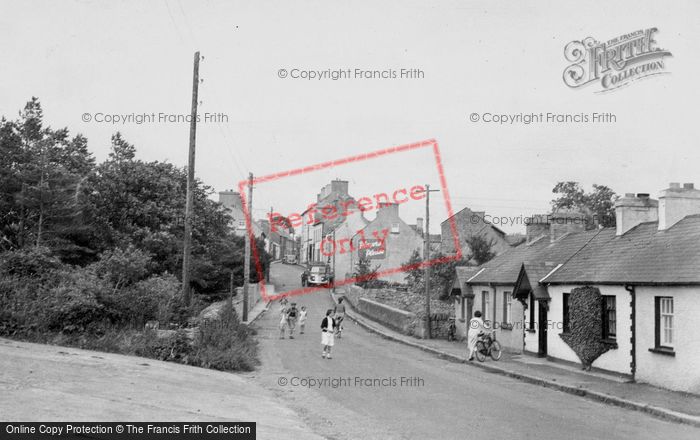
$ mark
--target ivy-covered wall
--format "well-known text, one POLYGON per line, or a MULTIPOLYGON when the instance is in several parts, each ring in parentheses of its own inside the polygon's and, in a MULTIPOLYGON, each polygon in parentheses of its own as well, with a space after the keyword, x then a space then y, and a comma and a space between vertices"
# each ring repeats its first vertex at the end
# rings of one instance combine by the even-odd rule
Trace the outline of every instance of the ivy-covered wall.
POLYGON ((591 286, 585 286, 572 289, 570 293, 569 307, 570 327, 570 332, 559 334, 565 343, 574 351, 579 358, 584 368, 590 370, 592 363, 599 357, 610 349, 611 345, 602 341, 602 297, 599 289, 591 286))

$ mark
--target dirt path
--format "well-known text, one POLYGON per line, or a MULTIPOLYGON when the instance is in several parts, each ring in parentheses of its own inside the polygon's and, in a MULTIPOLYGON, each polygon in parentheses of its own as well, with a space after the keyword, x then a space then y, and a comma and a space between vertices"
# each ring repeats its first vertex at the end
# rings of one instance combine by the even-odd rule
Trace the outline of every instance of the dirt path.
POLYGON ((321 439, 290 409, 279 402, 272 393, 245 376, 141 358, 62 347, 27 343, 0 338, 0 416, 3 421, 239 421, 256 421, 259 439, 321 439))

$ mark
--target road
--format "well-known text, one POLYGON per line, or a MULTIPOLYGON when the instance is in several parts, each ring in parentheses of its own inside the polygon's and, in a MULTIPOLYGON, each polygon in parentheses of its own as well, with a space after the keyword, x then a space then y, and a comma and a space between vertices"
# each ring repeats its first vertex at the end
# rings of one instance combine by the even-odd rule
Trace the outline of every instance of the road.
MULTIPOLYGON (((596 438, 622 439, 699 438, 697 428, 656 419, 642 413, 608 405, 522 382, 465 365, 442 360, 420 350, 384 339, 348 322, 342 340, 336 342, 333 360, 321 359, 320 321, 332 303, 326 290, 293 298, 309 310, 308 333, 291 340, 278 338, 279 305, 275 304, 256 324, 261 343, 263 366, 251 376, 293 408, 318 433, 332 439, 376 439, 474 438, 481 435, 487 438, 596 438), (304 379, 348 379, 343 383, 337 380, 338 387, 326 386, 312 388, 288 383, 304 379), (373 386, 358 386, 355 378, 386 380, 373 386), (399 386, 402 378, 414 378, 408 386, 399 386)), ((272 279, 280 291, 299 287, 300 267, 273 264, 272 279)))

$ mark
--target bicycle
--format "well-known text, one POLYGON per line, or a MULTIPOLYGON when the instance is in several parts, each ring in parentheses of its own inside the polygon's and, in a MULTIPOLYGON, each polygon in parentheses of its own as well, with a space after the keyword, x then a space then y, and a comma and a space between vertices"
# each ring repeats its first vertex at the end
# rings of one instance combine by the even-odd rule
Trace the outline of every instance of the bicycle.
POLYGON ((481 362, 485 362, 486 356, 490 356, 494 361, 498 361, 501 357, 502 353, 502 349, 500 343, 496 339, 495 331, 482 335, 477 342, 476 347, 476 357, 481 362))
POLYGON ((452 341, 456 340, 456 323, 455 318, 449 318, 449 322, 448 331, 447 337, 448 341, 452 341))
POLYGON ((335 319, 337 324, 336 330, 335 334, 337 338, 341 339, 342 337, 342 328, 343 330, 342 324, 344 320, 344 315, 336 315, 335 319))

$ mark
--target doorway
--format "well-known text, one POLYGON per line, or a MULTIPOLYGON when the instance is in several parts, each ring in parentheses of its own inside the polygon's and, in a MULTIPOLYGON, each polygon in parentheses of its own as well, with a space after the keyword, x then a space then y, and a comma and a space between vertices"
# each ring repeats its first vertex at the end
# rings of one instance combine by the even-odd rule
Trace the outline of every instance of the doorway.
POLYGON ((538 357, 547 357, 547 328, 548 330, 547 313, 548 305, 547 301, 538 300, 538 344, 538 357))

